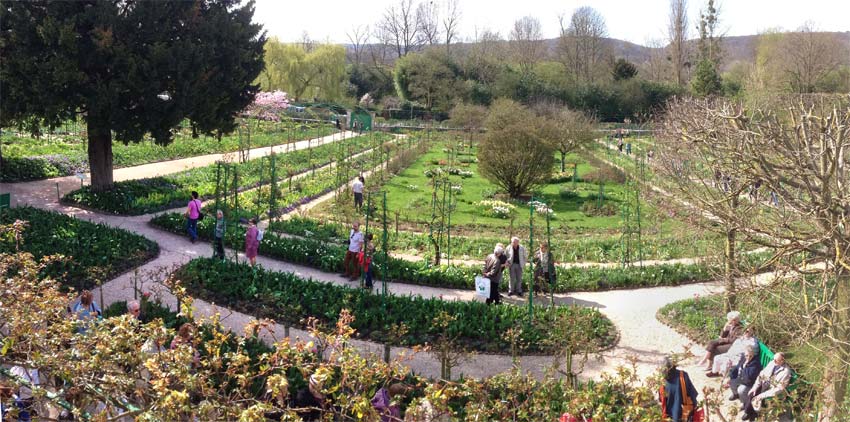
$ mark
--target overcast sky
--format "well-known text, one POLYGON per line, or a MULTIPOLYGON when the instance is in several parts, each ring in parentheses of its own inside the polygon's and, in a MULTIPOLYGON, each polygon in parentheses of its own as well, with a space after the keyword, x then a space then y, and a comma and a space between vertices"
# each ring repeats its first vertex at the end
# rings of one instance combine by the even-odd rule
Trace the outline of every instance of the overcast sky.
MULTIPOLYGON (((506 36, 514 20, 527 15, 537 17, 541 22, 545 38, 555 38, 558 34, 558 15, 563 14, 569 16, 576 8, 588 5, 599 11, 605 17, 610 37, 645 45, 648 40, 663 38, 670 0, 525 0, 517 1, 495 0, 459 0, 461 12, 461 34, 463 39, 471 39, 476 30, 488 28, 506 36)), ((306 30, 312 40, 347 43, 346 31, 358 25, 374 24, 390 4, 397 4, 399 0, 256 0, 255 20, 263 24, 271 36, 276 36, 285 41, 298 41, 306 30)), ((821 31, 850 31, 850 0, 720 0, 721 25, 728 35, 750 35, 772 28, 795 29, 810 20, 821 31)), ((694 29, 701 9, 707 0, 689 0, 689 17, 694 29)), ((442 6, 446 0, 433 0, 442 6)))

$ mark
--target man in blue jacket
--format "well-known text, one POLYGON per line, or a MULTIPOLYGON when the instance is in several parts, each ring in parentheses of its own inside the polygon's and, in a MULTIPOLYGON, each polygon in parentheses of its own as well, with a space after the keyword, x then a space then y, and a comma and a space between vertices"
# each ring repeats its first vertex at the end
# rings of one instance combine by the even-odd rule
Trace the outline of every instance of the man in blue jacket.
POLYGON ((738 363, 730 370, 730 384, 731 394, 729 401, 738 400, 742 397, 745 397, 756 381, 762 368, 758 358, 759 352, 758 346, 753 347, 748 347, 738 363))

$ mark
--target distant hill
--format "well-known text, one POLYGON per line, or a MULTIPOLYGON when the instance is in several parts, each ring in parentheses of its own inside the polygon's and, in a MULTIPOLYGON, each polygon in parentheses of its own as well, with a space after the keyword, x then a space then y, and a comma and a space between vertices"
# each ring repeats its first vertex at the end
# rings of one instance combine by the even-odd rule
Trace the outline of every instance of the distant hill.
MULTIPOLYGON (((724 63, 728 64, 738 61, 750 62, 754 61, 756 46, 758 35, 747 35, 745 36, 731 36, 723 38, 723 57, 724 63)), ((607 40, 616 58, 624 58, 635 63, 642 63, 649 60, 651 56, 653 48, 648 47, 626 41, 608 38, 607 40)), ((850 46, 850 31, 846 32, 832 32, 840 39, 850 46)), ((553 48, 557 43, 557 39, 545 40, 549 46, 553 48)), ((693 47, 696 48, 696 40, 692 40, 693 47)))
MULTIPOLYGON (((739 61, 750 62, 754 61, 756 44, 759 35, 747 35, 743 36, 731 36, 723 38, 723 60, 726 65, 739 61)), ((638 64, 648 61, 652 55, 653 48, 618 39, 606 38, 615 58, 622 58, 638 64)), ((554 52, 557 46, 558 39, 547 39, 543 40, 549 52, 554 52)), ((845 32, 831 32, 850 46, 850 31, 845 32)), ((464 42, 456 44, 453 48, 463 51, 471 47, 475 43, 464 42)), ((367 45, 363 47, 366 52, 374 46, 367 45)), ((391 63, 395 60, 390 54, 387 58, 391 63)), ((697 40, 691 40, 695 50, 697 40)), ((351 45, 344 45, 349 50, 353 49, 351 45)))

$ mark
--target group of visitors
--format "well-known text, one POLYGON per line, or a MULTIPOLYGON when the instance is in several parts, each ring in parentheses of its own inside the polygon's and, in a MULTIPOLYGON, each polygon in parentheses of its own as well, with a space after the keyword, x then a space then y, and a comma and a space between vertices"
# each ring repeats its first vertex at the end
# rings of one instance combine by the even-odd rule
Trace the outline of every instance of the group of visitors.
MULTIPOLYGON (((490 280, 490 296, 486 300, 486 304, 501 304, 501 296, 499 289, 504 270, 508 270, 509 279, 508 296, 514 296, 523 297, 523 287, 522 280, 524 269, 527 263, 528 255, 526 248, 521 245, 519 237, 513 237, 507 249, 503 244, 499 243, 494 247, 494 252, 485 258, 482 276, 490 280)), ((556 275, 556 263, 553 255, 549 249, 548 244, 543 242, 533 256, 534 269, 534 282, 535 290, 540 290, 548 284, 551 289, 554 284, 556 275)))
POLYGON ((373 259, 376 248, 373 241, 374 237, 372 233, 364 233, 360 231, 360 223, 356 220, 352 225, 349 235, 349 242, 343 262, 343 272, 341 276, 349 279, 349 281, 355 281, 359 279, 362 271, 365 276, 364 288, 371 289, 373 285, 374 270, 373 259))
MULTIPOLYGON (((787 364, 783 352, 774 353, 772 360, 762 368, 762 347, 752 326, 743 327, 740 313, 736 311, 727 313, 727 321, 722 330, 720 337, 709 342, 706 347, 706 353, 697 365, 706 365, 706 377, 723 377, 722 386, 730 390, 729 401, 740 401, 741 405, 742 420, 747 421, 756 420, 766 399, 780 396, 786 393, 794 373, 787 364)), ((686 372, 677 369, 669 358, 665 363, 665 385, 660 393, 664 416, 676 421, 689 421, 698 410, 695 406, 697 394, 686 372)))
MULTIPOLYGON (((193 190, 184 215, 187 220, 186 229, 190 239, 193 244, 198 240, 198 222, 204 218, 202 210, 202 203, 199 198, 198 192, 193 190)), ((260 242, 263 236, 263 232, 258 228, 256 218, 252 218, 248 220, 248 225, 245 235, 245 255, 252 267, 255 266, 260 242)), ((214 229, 214 240, 213 238, 214 250, 213 257, 223 260, 225 259, 224 242, 224 237, 226 233, 226 220, 223 210, 216 210, 216 217, 214 229)))

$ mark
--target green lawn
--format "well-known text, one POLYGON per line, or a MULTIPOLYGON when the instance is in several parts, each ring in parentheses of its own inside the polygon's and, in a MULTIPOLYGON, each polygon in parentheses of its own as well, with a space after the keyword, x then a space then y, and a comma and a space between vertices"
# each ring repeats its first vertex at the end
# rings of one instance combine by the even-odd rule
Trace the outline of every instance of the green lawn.
MULTIPOLYGON (((430 179, 425 175, 425 171, 436 167, 448 160, 447 153, 443 151, 444 144, 438 143, 406 170, 394 177, 385 185, 388 201, 388 212, 393 213, 398 210, 403 221, 422 222, 429 220, 431 215, 431 199, 433 192, 430 179)), ((563 199, 559 193, 563 190, 572 190, 572 181, 545 185, 536 197, 549 205, 556 214, 550 222, 554 231, 561 228, 578 229, 617 229, 621 223, 620 215, 591 217, 584 214, 581 210, 582 203, 596 201, 599 193, 599 185, 582 182, 576 184, 576 195, 563 199)), ((510 218, 498 218, 484 215, 481 209, 476 203, 491 197, 500 190, 479 174, 477 163, 471 162, 455 163, 455 167, 472 172, 474 176, 465 178, 458 175, 450 176, 451 184, 461 186, 461 191, 456 197, 456 208, 451 215, 452 225, 491 228, 503 228, 511 225, 510 218)), ((607 182, 604 186, 604 197, 618 208, 625 194, 624 185, 607 182)), ((515 218, 514 225, 518 227, 528 225, 529 211, 527 205, 518 201, 510 201, 516 206, 511 215, 515 218)), ((586 162, 578 165, 578 177, 581 178, 596 169, 586 162)), ((535 224, 545 225, 545 217, 535 213, 535 224)), ((457 161, 468 161, 475 155, 460 155, 457 161)), ((573 156, 567 160, 580 161, 581 157, 573 156)))

